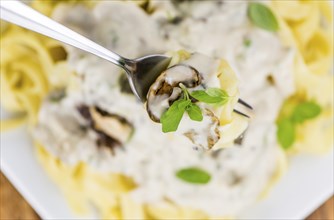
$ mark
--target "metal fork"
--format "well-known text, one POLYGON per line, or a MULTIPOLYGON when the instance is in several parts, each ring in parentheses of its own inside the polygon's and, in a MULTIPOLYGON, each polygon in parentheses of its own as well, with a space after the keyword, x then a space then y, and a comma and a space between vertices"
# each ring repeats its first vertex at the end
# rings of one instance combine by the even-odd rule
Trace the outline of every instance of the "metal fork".
MULTIPOLYGON (((143 103, 146 102, 147 97, 147 93, 150 87, 161 73, 167 68, 170 62, 171 58, 165 55, 160 54, 156 55, 150 55, 134 59, 127 59, 107 49, 70 29, 47 17, 24 4, 16 0, 9 1, 0 1, 0 15, 1 19, 47 36, 95 55, 107 60, 119 66, 125 70, 132 91, 143 103)), ((246 117, 250 117, 250 111, 252 107, 242 100, 240 98, 238 102, 240 108, 233 110, 237 113, 246 117)))
POLYGON ((150 55, 134 59, 127 59, 107 49, 70 29, 47 17, 38 12, 26 5, 16 0, 9 1, 0 1, 1 11, 0 15, 2 19, 20 26, 47 36, 95 55, 107 60, 119 66, 124 69, 127 75, 132 91, 142 102, 146 102, 146 96, 149 89, 152 84, 156 79, 167 67, 170 62, 171 58, 165 55, 160 54, 156 55, 150 55))

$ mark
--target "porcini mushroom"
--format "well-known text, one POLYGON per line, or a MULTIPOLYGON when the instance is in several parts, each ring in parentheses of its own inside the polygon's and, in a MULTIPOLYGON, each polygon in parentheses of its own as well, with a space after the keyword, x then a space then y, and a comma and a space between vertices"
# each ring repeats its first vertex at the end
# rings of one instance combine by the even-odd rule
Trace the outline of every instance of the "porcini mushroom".
POLYGON ((182 93, 182 89, 180 88, 180 84, 182 84, 187 88, 193 88, 199 86, 201 83, 202 79, 198 71, 194 68, 188 65, 182 64, 178 64, 169 68, 160 75, 157 79, 151 86, 148 93, 147 97, 146 108, 149 115, 152 120, 159 123, 162 115, 170 106, 173 102, 179 98, 182 93))
POLYGON ((133 126, 123 117, 115 114, 111 114, 96 107, 90 107, 89 110, 94 123, 94 129, 95 129, 102 132, 116 140, 123 145, 124 143, 128 141, 133 131, 133 126))

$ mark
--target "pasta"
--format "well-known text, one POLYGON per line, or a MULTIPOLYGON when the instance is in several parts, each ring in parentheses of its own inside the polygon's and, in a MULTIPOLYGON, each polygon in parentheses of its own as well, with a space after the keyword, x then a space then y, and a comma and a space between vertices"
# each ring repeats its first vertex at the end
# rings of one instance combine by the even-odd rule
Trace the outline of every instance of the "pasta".
MULTIPOLYGON (((1 41, 1 48, 2 52, 1 61, 1 100, 2 104, 5 108, 14 112, 23 112, 29 114, 29 119, 32 123, 36 121, 36 115, 41 101, 43 97, 47 92, 48 88, 48 83, 45 77, 44 71, 41 63, 34 61, 34 56, 38 56, 38 52, 45 52, 35 37, 28 33, 27 35, 23 32, 25 34, 20 33, 21 29, 13 28, 12 30, 8 30, 3 35, 1 41)), ((44 67, 48 66, 50 60, 46 58, 45 61, 44 67)))
POLYGON ((333 16, 328 2, 324 1, 273 1, 273 6, 277 11, 278 15, 282 16, 282 17, 295 37, 296 43, 305 62, 309 69, 312 73, 326 75, 331 67, 331 63, 333 55, 333 16))
POLYGON ((1 75, 1 102, 3 107, 7 110, 18 114, 17 118, 1 121, 1 130, 15 127, 28 118, 30 126, 36 123, 36 118, 41 102, 50 90, 64 87, 66 83, 66 77, 70 72, 65 61, 66 54, 61 44, 58 42, 12 25, 9 25, 1 34, 1 75))
MULTIPOLYGON (((313 153, 324 153, 333 147, 333 131, 333 75, 329 74, 333 58, 333 15, 326 1, 286 1, 274 0, 270 4, 280 23, 280 36, 282 41, 296 49, 294 68, 294 75, 297 92, 282 106, 281 115, 287 110, 289 105, 294 105, 305 100, 316 100, 321 106, 323 110, 318 117, 297 126, 296 141, 288 153, 304 152, 313 153), (313 127, 321 127, 324 129, 314 131, 313 127)), ((67 76, 74 74, 67 65, 66 58, 66 53, 62 45, 55 41, 6 23, 1 23, 1 68, 0 72, 1 80, 1 105, 7 110, 16 114, 13 118, 1 121, 1 131, 12 129, 25 122, 32 126, 36 123, 39 110, 42 102, 50 91, 64 88, 75 89, 76 85, 68 85, 67 76)), ((85 215, 91 213, 89 200, 101 214, 101 219, 217 219, 201 211, 188 207, 180 207, 167 199, 161 204, 142 204, 135 201, 129 196, 129 192, 136 188, 136 183, 129 177, 122 174, 98 172, 84 162, 79 163, 73 166, 65 163, 50 153, 40 144, 36 143, 36 150, 38 158, 49 175, 60 187, 70 205, 75 212, 81 215, 85 215)), ((228 93, 237 96, 237 81, 226 61, 221 61, 220 70, 225 72, 220 77, 221 88, 228 89, 228 93), (227 75, 234 76, 223 78, 227 75)), ((266 196, 270 189, 283 174, 287 168, 286 151, 280 150, 277 168, 267 186, 261 194, 260 199, 266 196)), ((227 124, 233 121, 241 123, 229 128, 231 132, 237 129, 242 129, 248 124, 243 124, 230 109, 226 109, 221 116, 221 124, 227 124)), ((33 1, 32 6, 43 13, 49 16, 59 2, 51 1, 33 1)), ((172 65, 187 58, 191 55, 185 51, 179 51, 173 55, 172 65)), ((137 3, 143 7, 149 2, 144 0, 137 3)), ((90 8, 95 4, 90 1, 85 1, 90 8)), ((231 143, 235 138, 231 138, 226 141, 231 143)), ((219 219, 232 219, 226 216, 219 219)), ((74 3, 77 1, 67 1, 67 3, 74 3)), ((221 143, 222 146, 229 143, 221 143)))
MULTIPOLYGON (((65 196, 73 210, 78 214, 83 215, 90 213, 89 207, 86 201, 92 201, 102 214, 102 219, 176 219, 212 219, 205 214, 199 211, 188 208, 181 208, 167 201, 165 203, 156 205, 144 205, 134 202, 126 193, 136 186, 129 178, 119 174, 96 173, 84 164, 78 164, 73 167, 64 164, 45 150, 45 148, 37 144, 37 156, 52 179, 61 186, 65 196)), ((221 219, 231 219, 229 218, 218 218, 221 219)))
MULTIPOLYGON (((297 152, 320 153, 327 152, 332 148, 333 142, 333 124, 329 122, 333 121, 333 89, 334 87, 333 74, 329 74, 332 67, 333 53, 333 16, 330 10, 329 2, 321 1, 273 1, 272 5, 281 19, 281 33, 285 42, 299 48, 298 52, 295 59, 295 80, 297 91, 293 99, 295 103, 305 100, 315 100, 321 105, 324 110, 319 117, 298 126, 297 130, 297 140, 290 151, 295 153, 297 152), (310 129, 318 126, 325 129, 318 132, 310 129), (317 143, 313 142, 317 139, 317 143), (319 143, 320 139, 323 143, 319 143)), ((282 111, 286 108, 283 106, 282 111)))
POLYGON ((88 6, 89 7, 93 7, 96 3, 96 1, 91 1, 73 0, 67 0, 49 1, 43 1, 35 0, 37 1, 32 1, 31 6, 40 12, 48 16, 51 16, 53 9, 58 5, 63 3, 70 4, 74 4, 79 2, 84 4, 88 6))

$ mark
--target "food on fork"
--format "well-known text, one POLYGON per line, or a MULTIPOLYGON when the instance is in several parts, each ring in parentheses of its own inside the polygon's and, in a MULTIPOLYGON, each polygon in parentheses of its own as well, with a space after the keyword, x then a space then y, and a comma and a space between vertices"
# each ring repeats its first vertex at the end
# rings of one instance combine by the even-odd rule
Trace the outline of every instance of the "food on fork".
POLYGON ((239 99, 238 80, 236 75, 226 61, 212 58, 199 53, 192 53, 182 50, 175 53, 171 53, 172 60, 169 66, 156 80, 151 86, 147 96, 146 108, 149 115, 153 121, 161 123, 163 132, 175 132, 185 136, 198 148, 208 150, 214 147, 217 142, 221 139, 236 139, 243 133, 247 126, 248 120, 247 115, 242 119, 237 120, 233 114, 239 114, 233 111, 239 99), (236 133, 227 132, 231 127, 238 126, 240 128, 233 131, 236 133), (224 130, 224 125, 230 128, 224 130), (225 136, 228 133, 231 137, 225 136))
POLYGON ((315 154, 326 152, 333 148, 333 75, 328 73, 332 64, 332 15, 325 1, 179 1, 174 0, 126 1, 36 1, 32 1, 32 6, 105 47, 127 57, 132 58, 169 51, 176 51, 169 54, 173 59, 168 70, 157 80, 146 109, 132 93, 124 73, 113 64, 53 40, 10 24, 1 25, 1 106, 17 114, 1 125, 1 129, 14 126, 25 121, 36 145, 37 155, 42 167, 58 186, 72 209, 79 218, 87 218, 96 213, 95 219, 199 219, 203 220, 239 218, 245 209, 267 195, 271 188, 287 169, 291 155, 300 152, 315 154), (219 128, 220 138, 210 150, 194 150, 192 140, 208 149, 211 144, 205 139, 199 139, 194 132, 186 133, 189 124, 195 124, 194 128, 204 128, 206 134, 218 137, 215 128, 219 128), (179 102, 181 111, 172 112, 180 121, 179 126, 168 126, 170 114, 179 102), (248 113, 246 105, 240 98, 238 94, 254 108, 254 116, 250 120, 239 113, 248 113), (185 73, 185 78, 174 77, 174 73, 181 71, 185 73), (166 134, 162 132, 162 124, 152 122, 151 116, 156 121, 163 121, 166 134), (169 76, 173 76, 172 84, 177 81, 173 88, 163 82, 171 82, 169 76), (213 132, 208 134, 207 126, 213 127, 213 132))

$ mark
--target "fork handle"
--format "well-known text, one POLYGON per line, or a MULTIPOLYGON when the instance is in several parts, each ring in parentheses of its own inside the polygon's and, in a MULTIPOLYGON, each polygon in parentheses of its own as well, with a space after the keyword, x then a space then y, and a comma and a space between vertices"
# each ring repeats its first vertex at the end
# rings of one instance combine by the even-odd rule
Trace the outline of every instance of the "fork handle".
POLYGON ((16 0, 12 0, 10 1, 0 1, 0 18, 4 20, 17 25, 25 28, 39 33, 80 49, 93 54, 109 61, 125 69, 126 59, 94 42, 68 28, 36 11, 28 6, 16 0))

